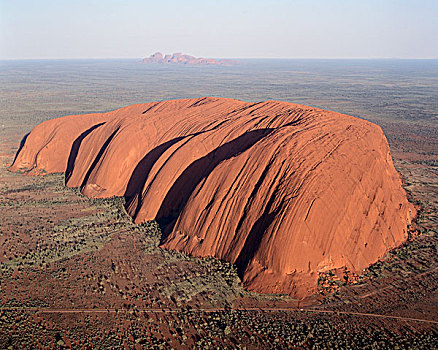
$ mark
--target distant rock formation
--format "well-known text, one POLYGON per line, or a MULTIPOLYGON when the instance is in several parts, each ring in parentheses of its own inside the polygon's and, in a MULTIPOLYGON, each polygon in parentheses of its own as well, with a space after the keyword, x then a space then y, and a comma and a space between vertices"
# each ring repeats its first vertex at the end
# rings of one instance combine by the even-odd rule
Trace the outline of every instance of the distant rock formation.
POLYGON ((83 194, 94 197, 125 196, 127 211, 137 223, 156 218, 163 228, 162 247, 197 256, 213 256, 237 264, 244 285, 250 290, 269 293, 286 293, 296 297, 303 297, 315 291, 319 273, 344 266, 353 272, 359 272, 407 239, 409 224, 416 213, 413 205, 408 202, 398 174, 393 165, 386 139, 380 127, 370 122, 342 114, 290 103, 274 101, 251 103, 230 99, 205 97, 198 99, 175 100, 133 105, 107 113, 65 117, 47 121, 32 129, 10 170, 34 174, 65 171, 67 187, 80 187, 83 194))
POLYGON ((143 63, 156 64, 168 64, 191 65, 229 65, 233 63, 233 60, 221 59, 221 60, 202 58, 198 58, 188 55, 180 53, 168 54, 163 57, 163 53, 157 52, 153 54, 148 58, 144 58, 141 62, 143 63))

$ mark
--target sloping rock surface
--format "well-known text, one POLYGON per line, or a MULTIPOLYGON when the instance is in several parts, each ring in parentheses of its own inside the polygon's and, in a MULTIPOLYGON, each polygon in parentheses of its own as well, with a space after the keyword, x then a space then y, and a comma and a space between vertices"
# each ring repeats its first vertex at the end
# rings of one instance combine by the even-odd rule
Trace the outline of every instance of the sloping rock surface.
POLYGON ((407 239, 407 228, 415 214, 413 206, 408 202, 398 174, 394 168, 385 136, 378 125, 350 116, 296 104, 274 101, 251 103, 230 99, 208 97, 133 105, 107 113, 65 117, 47 121, 33 128, 10 170, 35 173, 66 172, 66 185, 72 187, 80 187, 83 194, 95 197, 125 196, 127 211, 137 223, 156 218, 163 228, 162 247, 198 256, 214 256, 237 264, 245 286, 251 290, 270 293, 285 293, 298 297, 308 295, 315 290, 318 273, 346 266, 350 271, 358 272, 407 239))

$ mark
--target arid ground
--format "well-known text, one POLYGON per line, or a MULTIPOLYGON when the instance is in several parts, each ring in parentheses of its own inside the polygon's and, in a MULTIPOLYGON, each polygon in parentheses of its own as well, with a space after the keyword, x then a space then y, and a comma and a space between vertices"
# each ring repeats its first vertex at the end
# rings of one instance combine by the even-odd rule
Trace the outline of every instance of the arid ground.
POLYGON ((99 348, 106 347, 182 349, 201 348, 370 348, 438 348, 438 98, 438 61, 298 61, 246 62, 232 67, 151 67, 126 61, 76 61, 0 62, 0 348, 99 348), (410 200, 419 207, 419 215, 408 242, 390 252, 360 276, 352 276, 342 271, 333 271, 320 276, 319 293, 305 300, 295 300, 283 295, 266 295, 247 292, 242 288, 234 266, 212 258, 199 259, 157 248, 162 233, 154 221, 136 226, 125 212, 122 198, 92 199, 82 196, 77 190, 64 187, 64 175, 60 174, 33 177, 9 172, 7 168, 12 162, 23 136, 41 121, 62 115, 109 110, 132 103, 207 95, 231 97, 250 101, 277 99, 317 106, 365 118, 381 125, 388 139, 394 162, 404 181, 410 200))

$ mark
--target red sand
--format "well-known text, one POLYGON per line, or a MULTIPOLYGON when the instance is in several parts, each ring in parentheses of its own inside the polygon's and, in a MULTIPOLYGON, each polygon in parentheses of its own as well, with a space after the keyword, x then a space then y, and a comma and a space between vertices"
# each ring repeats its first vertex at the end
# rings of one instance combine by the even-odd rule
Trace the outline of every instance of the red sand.
POLYGON ((286 293, 300 298, 315 291, 318 273, 345 266, 352 272, 358 272, 407 239, 407 228, 415 214, 415 208, 408 202, 399 177, 394 168, 386 139, 380 127, 372 123, 346 115, 296 104, 274 101, 247 103, 238 100, 208 97, 197 99, 176 100, 128 106, 108 113, 65 117, 47 121, 39 125, 31 132, 10 170, 28 171, 32 174, 65 171, 67 186, 80 187, 85 195, 97 197, 125 196, 127 210, 137 223, 155 218, 165 226, 162 247, 198 256, 214 256, 237 264, 242 274, 243 282, 248 289, 268 293, 286 293))

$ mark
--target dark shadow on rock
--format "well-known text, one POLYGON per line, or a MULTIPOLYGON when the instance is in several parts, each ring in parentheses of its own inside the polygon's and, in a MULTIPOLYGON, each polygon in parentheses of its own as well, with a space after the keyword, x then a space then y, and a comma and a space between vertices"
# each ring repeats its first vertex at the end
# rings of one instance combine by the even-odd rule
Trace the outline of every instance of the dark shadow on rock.
MULTIPOLYGON (((243 278, 243 273, 260 245, 263 235, 267 228, 271 225, 277 214, 277 212, 271 213, 270 212, 275 196, 275 191, 274 193, 266 204, 263 213, 258 220, 254 223, 236 260, 236 264, 238 271, 239 277, 243 278)), ((263 171, 254 187, 247 202, 242 215, 236 227, 236 233, 239 232, 250 210, 257 193, 267 177, 272 163, 272 159, 263 171)))
POLYGON ((27 139, 30 133, 30 132, 28 133, 24 136, 20 142, 19 148, 16 153, 14 159, 12 163, 12 165, 14 164, 19 154, 24 146, 27 139))
MULTIPOLYGON (((277 188, 275 188, 265 206, 262 214, 253 225, 237 258, 235 263, 237 267, 237 271, 240 278, 243 279, 243 275, 246 269, 259 248, 265 233, 277 216, 283 209, 285 202, 281 203, 280 206, 273 208, 273 204, 277 198, 277 188)), ((250 200, 248 201, 244 211, 244 214, 241 218, 236 229, 236 232, 240 230, 247 213, 249 212, 252 201, 255 197, 257 192, 267 177, 270 168, 273 160, 272 160, 265 169, 258 180, 250 196, 250 200)), ((280 169, 275 176, 277 180, 282 174, 280 169)))
POLYGON ((136 201, 137 201, 135 213, 131 217, 135 220, 141 208, 144 197, 143 191, 150 172, 153 166, 163 153, 173 145, 178 142, 184 139, 188 139, 204 133, 214 131, 227 121, 227 120, 221 122, 217 125, 210 129, 179 137, 170 140, 156 147, 147 154, 136 166, 128 182, 127 188, 124 195, 125 201, 125 208, 127 209, 136 201))
POLYGON ((186 205, 190 197, 198 185, 222 162, 238 155, 251 147, 274 130, 266 128, 247 132, 233 140, 217 148, 205 156, 199 159, 186 168, 170 189, 162 203, 157 215, 156 219, 163 233, 161 240, 163 242, 172 231, 179 215, 186 205))
POLYGON ((132 173, 130 178, 124 195, 125 201, 125 207, 129 207, 133 201, 137 200, 137 205, 135 213, 133 216, 134 220, 141 208, 142 200, 142 195, 143 189, 148 177, 151 170, 153 166, 163 153, 168 149, 174 144, 185 138, 183 137, 179 137, 168 141, 156 147, 149 152, 137 165, 132 173))
POLYGON ((85 137, 89 135, 92 131, 105 124, 104 122, 95 125, 90 128, 82 133, 73 143, 72 146, 68 159, 67 167, 65 171, 65 185, 68 182, 72 174, 74 166, 78 153, 81 144, 85 137))
POLYGON ((300 117, 299 118, 288 123, 283 125, 282 127, 292 126, 296 126, 302 123, 304 118, 300 117))
POLYGON ((90 167, 87 172, 82 183, 80 187, 82 189, 86 184, 92 172, 98 163, 108 146, 116 134, 119 130, 119 128, 116 128, 111 135, 110 135, 102 146, 90 167))
POLYGON ((253 225, 250 232, 247 237, 245 241, 244 245, 237 258, 235 263, 237 267, 237 271, 240 278, 242 279, 245 270, 257 251, 260 245, 263 238, 265 232, 272 223, 279 212, 279 210, 277 210, 270 212, 272 204, 275 198, 274 194, 267 204, 263 213, 257 221, 253 225))

